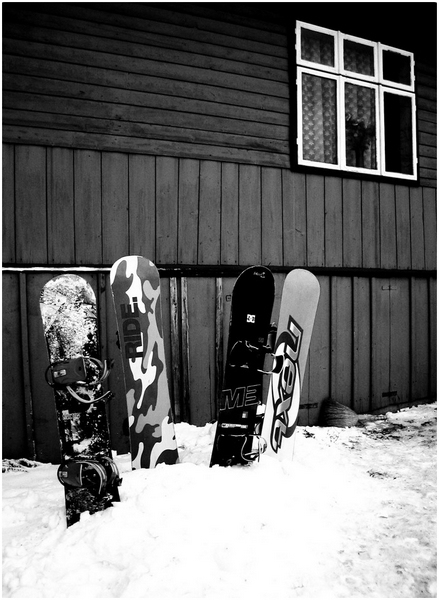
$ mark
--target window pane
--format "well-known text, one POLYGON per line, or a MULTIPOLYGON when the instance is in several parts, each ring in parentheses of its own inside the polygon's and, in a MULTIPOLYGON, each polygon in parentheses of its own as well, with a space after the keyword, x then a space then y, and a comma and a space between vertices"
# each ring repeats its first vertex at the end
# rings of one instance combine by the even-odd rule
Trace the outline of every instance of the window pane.
POLYGON ((384 133, 385 155, 385 170, 388 172, 400 173, 408 175, 414 175, 413 156, 413 134, 412 111, 412 98, 410 97, 384 92, 384 133))
POLYGON ((301 56, 302 60, 314 62, 323 65, 333 67, 335 59, 334 48, 334 36, 303 28, 302 30, 301 43, 301 56))
POLYGON ((343 53, 344 69, 356 73, 370 76, 374 76, 374 48, 370 46, 347 40, 344 40, 344 53, 343 53))
POLYGON ((385 80, 409 86, 411 85, 411 57, 395 52, 388 50, 383 50, 383 75, 385 80))
POLYGON ((336 80, 303 73, 302 86, 302 124, 303 158, 307 160, 331 164, 337 164, 338 159, 337 152, 337 84, 336 80))
POLYGON ((347 166, 371 169, 377 169, 376 120, 376 88, 367 87, 346 83, 345 88, 345 112, 346 134, 346 162, 347 166))

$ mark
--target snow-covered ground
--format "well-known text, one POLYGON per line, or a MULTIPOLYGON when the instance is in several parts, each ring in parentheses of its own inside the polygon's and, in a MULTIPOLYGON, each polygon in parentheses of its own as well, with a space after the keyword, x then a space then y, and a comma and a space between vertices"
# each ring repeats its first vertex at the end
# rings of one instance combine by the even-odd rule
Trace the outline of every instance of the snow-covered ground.
POLYGON ((123 473, 120 504, 96 515, 83 515, 79 523, 66 530, 63 490, 57 480, 54 464, 3 473, 3 597, 24 598, 235 598, 264 599, 304 597, 344 598, 349 597, 409 598, 436 597, 436 403, 378 417, 362 417, 357 427, 348 429, 299 427, 294 461, 281 463, 267 456, 249 467, 208 468, 214 430, 212 424, 199 428, 185 424, 176 425, 181 462, 174 466, 160 466, 153 470, 130 471, 129 456, 116 457, 123 473))

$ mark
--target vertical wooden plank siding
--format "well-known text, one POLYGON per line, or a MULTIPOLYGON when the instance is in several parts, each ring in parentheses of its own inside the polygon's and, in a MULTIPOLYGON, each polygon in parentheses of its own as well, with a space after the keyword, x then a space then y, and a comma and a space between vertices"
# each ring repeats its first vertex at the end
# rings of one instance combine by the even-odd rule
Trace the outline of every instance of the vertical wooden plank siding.
POLYGON ((2 314, 2 433, 3 457, 19 458, 27 455, 28 449, 26 430, 26 417, 25 412, 23 366, 21 355, 21 320, 19 282, 19 277, 18 273, 8 274, 3 274, 2 291, 2 303, 3 307, 2 314))
POLYGON ((178 206, 178 160, 173 158, 161 157, 157 157, 156 162, 156 262, 162 264, 174 264, 177 262, 178 226, 177 222, 178 206))
POLYGON ((129 155, 128 160, 129 177, 128 186, 129 228, 129 250, 128 254, 139 255, 155 260, 156 250, 156 190, 155 167, 155 157, 138 155, 129 155))
POLYGON ((46 173, 46 151, 45 147, 29 146, 17 146, 15 153, 15 201, 16 223, 16 259, 18 263, 30 264, 47 263, 47 218, 46 173))
POLYGON ((387 397, 382 395, 389 393, 390 353, 390 309, 389 286, 389 279, 384 279, 372 278, 371 287, 372 294, 371 301, 371 305, 372 327, 371 331, 372 339, 372 375, 371 403, 374 409, 379 409, 388 404, 387 397))
POLYGON ((423 398, 428 398, 429 394, 429 378, 428 371, 430 356, 430 346, 429 342, 430 332, 428 313, 429 313, 428 288, 428 280, 416 277, 411 279, 411 318, 412 322, 411 337, 412 364, 411 377, 412 386, 411 391, 412 397, 423 398))
POLYGON ((195 309, 188 311, 189 335, 189 344, 191 352, 191 366, 189 380, 189 384, 191 392, 191 422, 196 425, 202 425, 216 417, 215 383, 215 278, 200 277, 188 279, 187 286, 188 304, 195 309))
POLYGON ((399 185, 395 189, 396 228, 397 234, 396 242, 397 250, 397 263, 398 269, 411 269, 411 257, 410 252, 411 248, 410 229, 410 207, 409 188, 399 185))
POLYGON ((71 264, 75 262, 74 200, 74 155, 73 150, 60 148, 47 148, 47 216, 48 238, 48 264, 71 264))
POLYGON ((325 207, 324 198, 324 177, 319 175, 307 176, 306 181, 307 223, 307 265, 312 266, 320 267, 325 265, 325 258, 324 254, 325 248, 324 242, 325 238, 324 207, 325 207))
POLYGON ((239 227, 239 164, 227 163, 222 164, 221 196, 222 200, 221 221, 221 264, 228 265, 234 265, 238 264, 238 243, 239 237, 238 233, 239 227))
POLYGON ((20 273, 19 277, 21 325, 21 360, 23 367, 24 396, 26 429, 27 449, 28 454, 31 458, 36 459, 36 451, 34 433, 33 398, 30 375, 30 368, 29 345, 30 339, 28 328, 28 312, 27 301, 26 278, 25 273, 20 273))
POLYGON ((197 259, 199 211, 200 164, 199 161, 188 159, 180 159, 179 184, 178 211, 178 264, 197 264, 197 259))
POLYGON ((283 254, 282 241, 283 237, 282 208, 282 174, 280 169, 275 169, 263 167, 261 174, 261 190, 262 200, 261 204, 262 216, 262 264, 267 266, 283 264, 283 254))
POLYGON ((261 171, 260 167, 244 165, 240 165, 239 172, 239 233, 238 237, 239 249, 239 264, 246 265, 261 264, 261 184, 260 179, 261 171))
POLYGON ((96 151, 76 150, 74 154, 74 169, 75 203, 74 212, 76 263, 81 265, 102 263, 102 217, 101 184, 102 180, 101 159, 101 153, 96 151))
POLYGON ((347 267, 354 267, 361 263, 362 251, 362 231, 361 198, 361 182, 358 180, 345 179, 343 182, 343 265, 347 267))
POLYGON ((2 254, 4 263, 14 263, 16 255, 15 248, 16 231, 15 214, 15 184, 14 180, 15 170, 15 146, 3 143, 2 156, 2 254))
POLYGON ((189 375, 191 362, 190 341, 189 325, 188 290, 187 277, 181 277, 181 298, 180 302, 181 308, 181 331, 182 329, 181 340, 182 346, 181 353, 182 387, 181 396, 181 419, 186 422, 191 422, 191 407, 189 375))
POLYGON ((129 246, 128 213, 128 155, 119 153, 103 153, 102 158, 102 212, 103 234, 103 264, 112 264, 119 258, 125 255, 129 246))
POLYGON ((352 290, 352 282, 351 278, 341 277, 333 277, 331 281, 331 398, 348 406, 352 404, 352 290))
POLYGON ((395 186, 391 184, 380 184, 380 238, 381 260, 380 264, 381 268, 392 269, 397 268, 396 232, 395 197, 395 186))
POLYGON ((201 161, 200 166, 200 195, 199 218, 198 245, 198 264, 202 264, 215 265, 220 263, 221 243, 221 164, 213 161, 201 161))
POLYGON ((368 278, 353 277, 353 347, 352 351, 353 373, 353 379, 352 408, 359 414, 368 412, 372 406, 370 397, 371 391, 371 315, 370 311, 371 295, 371 284, 368 278))
POLYGON ((371 268, 381 267, 380 219, 380 205, 379 184, 375 182, 365 181, 362 184, 362 239, 363 243, 362 250, 362 262, 361 266, 366 269, 371 268))
POLYGON ((292 172, 283 169, 283 223, 284 245, 283 253, 285 265, 298 267, 307 265, 307 207, 306 184, 306 175, 292 172))
POLYGON ((430 361, 429 368, 430 380, 429 397, 433 398, 436 396, 437 388, 437 314, 437 280, 433 278, 429 278, 429 317, 430 315, 429 324, 429 353, 430 361))
MULTIPOLYGON (((389 387, 391 392, 396 391, 397 392, 394 402, 401 404, 408 402, 411 396, 410 388, 410 291, 409 280, 401 278, 391 278, 390 283, 389 297, 390 303, 390 378, 389 387)), ((426 316, 426 327, 428 331, 428 313, 426 316)), ((428 381, 426 384, 428 389, 428 381)))
POLYGON ((436 266, 436 195, 435 190, 300 174, 274 168, 205 161, 56 148, 16 147, 4 144, 4 264, 109 265, 122 254, 142 254, 162 265, 248 265, 262 262, 273 266, 418 270, 434 270, 436 266))
POLYGON ((425 257, 425 269, 434 270, 437 268, 437 219, 436 196, 436 190, 429 188, 423 188, 423 202, 424 224, 425 257))
POLYGON ((411 269, 425 269, 425 249, 424 226, 423 201, 421 188, 410 188, 410 209, 411 231, 411 269))
POLYGON ((343 206, 342 179, 334 177, 325 177, 325 266, 330 267, 341 267, 343 264, 343 227, 344 223, 343 216, 343 206))

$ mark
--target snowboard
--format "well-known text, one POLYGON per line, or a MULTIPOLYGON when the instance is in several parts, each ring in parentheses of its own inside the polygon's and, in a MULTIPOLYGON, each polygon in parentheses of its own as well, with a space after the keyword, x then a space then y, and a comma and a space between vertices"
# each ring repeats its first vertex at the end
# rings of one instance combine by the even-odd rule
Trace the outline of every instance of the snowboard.
POLYGON ((125 384, 131 452, 132 469, 152 468, 160 463, 175 464, 178 460, 178 455, 167 375, 165 353, 162 328, 160 281, 158 270, 151 261, 141 256, 125 256, 115 262, 111 269, 110 279, 117 324, 125 384))
POLYGON ((73 274, 63 274, 48 281, 40 293, 40 309, 49 360, 49 364, 45 374, 47 383, 53 388, 62 461, 58 471, 58 479, 64 485, 67 527, 79 521, 81 513, 87 511, 94 513, 111 506, 112 502, 120 500, 118 487, 121 483, 117 467, 112 458, 106 403, 111 397, 111 392, 103 392, 102 385, 110 370, 108 363, 100 361, 96 298, 91 286, 81 277, 73 274))
POLYGON ((320 287, 316 276, 303 269, 296 269, 287 274, 282 293, 276 341, 274 349, 274 364, 281 364, 281 368, 271 374, 262 431, 262 436, 267 444, 267 455, 276 456, 279 460, 292 459, 294 451, 295 434, 298 418, 301 394, 311 337, 320 294, 320 287))
POLYGON ((258 457, 263 450, 260 434, 261 418, 259 412, 262 407, 263 369, 266 354, 270 349, 267 343, 270 327, 270 321, 274 299, 274 279, 270 269, 260 266, 252 266, 243 271, 236 280, 232 293, 229 333, 222 389, 219 401, 216 430, 210 465, 229 466, 239 464, 248 464, 258 457))

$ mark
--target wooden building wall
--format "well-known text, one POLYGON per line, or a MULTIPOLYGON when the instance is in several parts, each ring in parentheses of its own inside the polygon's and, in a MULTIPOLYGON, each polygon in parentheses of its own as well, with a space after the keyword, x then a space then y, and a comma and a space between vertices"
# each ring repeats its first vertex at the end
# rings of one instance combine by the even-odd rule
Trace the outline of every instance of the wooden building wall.
POLYGON ((436 187, 436 96, 435 41, 431 37, 432 15, 408 8, 407 21, 401 11, 397 28, 391 11, 375 14, 372 8, 353 22, 344 11, 321 7, 317 11, 300 2, 286 9, 250 6, 224 9, 220 4, 200 5, 188 3, 91 3, 83 4, 30 2, 3 4, 3 141, 43 145, 106 150, 155 155, 205 159, 290 168, 294 141, 290 128, 295 115, 294 28, 296 18, 338 29, 345 25, 345 32, 417 52, 416 69, 420 183, 436 187), (426 33, 423 37, 408 35, 419 24, 426 33), (432 48, 434 55, 425 60, 425 48, 432 48), (356 30, 362 26, 372 25, 371 31, 356 30))
POLYGON ((117 360, 109 383, 116 396, 109 408, 114 446, 120 453, 129 449, 122 427, 125 409, 113 311, 108 287, 108 269, 115 260, 126 254, 144 254, 158 265, 162 276, 166 346, 176 418, 202 425, 214 418, 226 342, 231 289, 237 274, 247 265, 263 263, 275 271, 277 298, 272 318, 276 319, 283 277, 293 267, 307 267, 318 275, 322 290, 303 393, 301 423, 316 423, 322 400, 330 396, 362 412, 433 398, 436 388, 436 140, 435 69, 430 62, 416 62, 420 185, 298 171, 293 164, 290 126, 294 108, 291 75, 291 27, 269 8, 238 7, 230 12, 215 4, 65 3, 3 4, 4 69, 3 84, 3 436, 5 456, 31 456, 56 462, 59 458, 51 391, 44 381, 46 358, 38 307, 39 292, 44 282, 64 269, 83 274, 93 285, 99 301, 102 353, 117 360))

